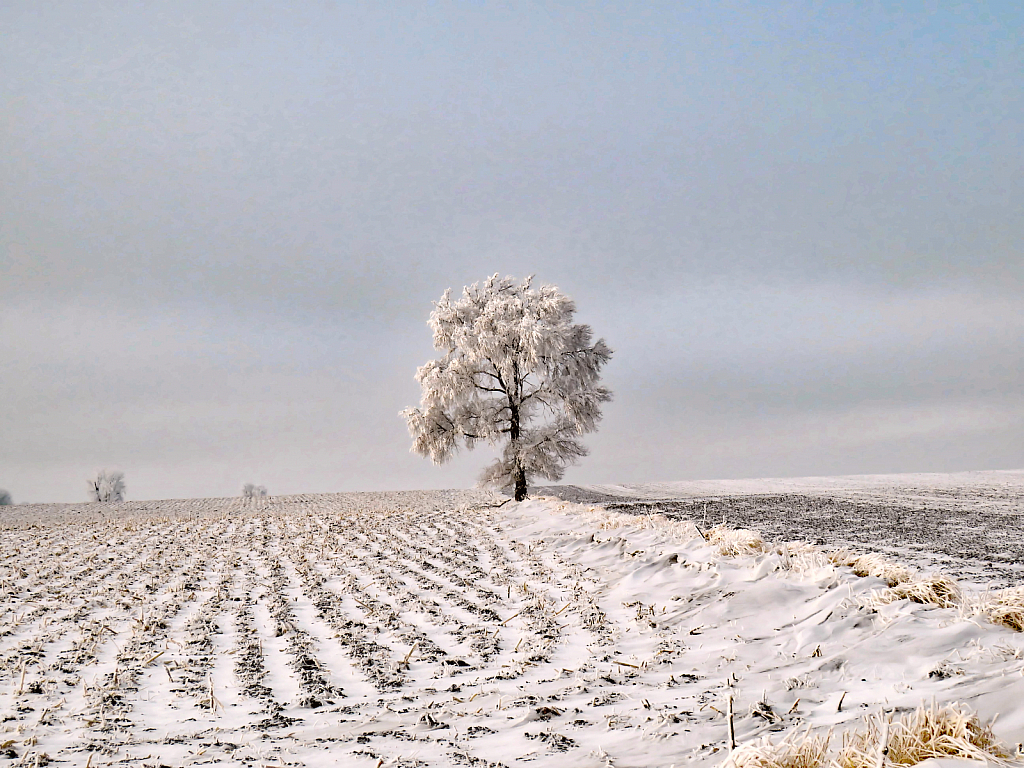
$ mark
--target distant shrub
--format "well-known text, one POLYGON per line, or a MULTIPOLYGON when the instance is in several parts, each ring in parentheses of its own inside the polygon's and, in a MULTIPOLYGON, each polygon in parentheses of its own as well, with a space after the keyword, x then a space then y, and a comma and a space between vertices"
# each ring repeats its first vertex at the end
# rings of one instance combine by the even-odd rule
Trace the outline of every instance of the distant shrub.
POLYGON ((266 487, 261 485, 255 485, 251 483, 247 483, 243 486, 242 493, 242 498, 258 498, 267 497, 268 493, 266 487))
POLYGON ((13 505, 13 500, 10 493, 4 489, 0 489, 0 506, 13 505))
POLYGON ((90 479, 88 487, 90 500, 100 502, 119 502, 124 501, 125 489, 124 473, 117 470, 100 470, 94 479, 90 479))

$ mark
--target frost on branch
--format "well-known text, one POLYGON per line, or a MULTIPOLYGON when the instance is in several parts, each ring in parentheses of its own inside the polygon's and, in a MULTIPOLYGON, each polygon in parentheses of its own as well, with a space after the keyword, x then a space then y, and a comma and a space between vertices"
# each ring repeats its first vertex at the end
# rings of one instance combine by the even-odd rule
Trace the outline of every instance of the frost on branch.
POLYGON ((420 407, 403 410, 413 441, 412 450, 440 464, 450 459, 463 441, 470 450, 480 441, 503 446, 502 456, 482 473, 481 484, 496 487, 513 486, 516 500, 524 499, 530 478, 562 479, 565 467, 588 453, 578 438, 594 430, 601 417, 601 403, 611 400, 610 390, 598 384, 600 370, 613 354, 603 340, 592 341, 592 331, 588 325, 572 324, 575 303, 552 285, 533 290, 530 277, 518 285, 515 278, 494 276, 465 288, 461 299, 452 301, 449 289, 436 304, 427 324, 432 328, 435 348, 445 354, 419 368, 415 377, 423 389, 420 407))
POLYGON ((124 472, 116 471, 101 470, 96 477, 90 480, 88 484, 90 500, 104 502, 119 502, 124 500, 125 490, 124 472))

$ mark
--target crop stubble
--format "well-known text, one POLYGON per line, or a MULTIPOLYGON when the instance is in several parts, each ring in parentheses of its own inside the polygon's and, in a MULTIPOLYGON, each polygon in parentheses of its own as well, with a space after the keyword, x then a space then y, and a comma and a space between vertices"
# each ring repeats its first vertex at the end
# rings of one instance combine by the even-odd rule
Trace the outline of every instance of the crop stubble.
MULTIPOLYGON (((792 658, 773 646, 753 671, 738 652, 748 641, 727 621, 704 627, 704 611, 729 613, 730 581, 751 565, 725 563, 694 550, 692 563, 637 550, 619 535, 562 533, 545 543, 506 533, 493 495, 471 492, 412 492, 23 507, 0 522, 5 543, 0 568, 0 764, 45 764, 47 760, 96 765, 512 765, 520 758, 543 764, 605 759, 594 738, 616 743, 617 734, 636 734, 631 749, 645 754, 654 747, 719 762, 723 698, 744 675, 768 682, 782 663, 823 693, 786 690, 796 703, 762 711, 756 701, 738 724, 744 738, 801 723, 800 701, 836 711, 827 693, 844 672, 816 651, 792 658), (573 562, 576 552, 614 566, 627 586, 641 573, 685 572, 688 592, 662 595, 662 605, 610 597, 608 574, 573 562)), ((751 523, 778 538, 812 538, 805 531, 822 531, 821 498, 748 498, 707 500, 709 522, 751 523)), ((830 592, 840 618, 866 637, 884 637, 889 622, 858 605, 850 586, 830 592)), ((607 500, 630 512, 663 511, 701 521, 705 501, 607 500)), ((862 531, 876 531, 876 522, 856 508, 862 531)), ((943 679, 926 671, 923 687, 943 685, 943 679)), ((817 605, 802 621, 817 623, 817 605)))
MULTIPOLYGON (((558 677, 556 650, 567 629, 599 644, 608 642, 607 619, 587 592, 584 573, 524 543, 494 536, 495 497, 477 492, 350 494, 246 500, 235 499, 21 507, 2 522, 5 546, 0 562, 0 691, 6 692, 0 759, 29 764, 59 761, 152 765, 199 758, 253 765, 275 760, 308 765, 310 751, 333 761, 343 754, 375 764, 382 759, 369 743, 375 737, 431 743, 446 762, 487 766, 465 746, 491 730, 483 726, 460 733, 438 702, 457 700, 471 678, 479 696, 487 684, 558 677)), ((533 705, 535 696, 497 704, 512 711, 533 705)), ((550 748, 567 748, 568 736, 550 748)))

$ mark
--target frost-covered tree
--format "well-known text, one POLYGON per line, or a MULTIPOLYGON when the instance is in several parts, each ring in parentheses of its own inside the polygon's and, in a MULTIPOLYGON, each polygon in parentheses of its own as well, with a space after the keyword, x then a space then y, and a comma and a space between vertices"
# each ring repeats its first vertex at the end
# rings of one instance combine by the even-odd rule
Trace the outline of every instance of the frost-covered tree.
POLYGON ((124 473, 116 470, 100 470, 95 478, 89 480, 89 493, 91 501, 108 502, 119 502, 124 501, 125 489, 124 473))
POLYGON ((242 494, 242 498, 257 498, 266 497, 268 494, 266 487, 261 485, 258 486, 251 483, 247 483, 243 485, 242 494))
POLYGON ((532 289, 532 277, 521 282, 496 275, 465 288, 461 299, 452 301, 450 288, 435 305, 429 319, 435 348, 445 354, 419 368, 415 376, 422 388, 421 406, 402 411, 414 441, 411 449, 440 465, 453 456, 462 440, 470 450, 480 441, 502 446, 502 456, 480 476, 481 485, 513 489, 515 500, 524 500, 532 477, 560 480, 567 465, 588 454, 579 437, 594 430, 601 417, 601 404, 612 399, 608 388, 598 385, 600 370, 613 354, 603 340, 592 341, 591 327, 572 322, 576 304, 553 285, 532 289))
POLYGON ((0 506, 13 505, 13 500, 11 495, 6 489, 0 489, 0 506))

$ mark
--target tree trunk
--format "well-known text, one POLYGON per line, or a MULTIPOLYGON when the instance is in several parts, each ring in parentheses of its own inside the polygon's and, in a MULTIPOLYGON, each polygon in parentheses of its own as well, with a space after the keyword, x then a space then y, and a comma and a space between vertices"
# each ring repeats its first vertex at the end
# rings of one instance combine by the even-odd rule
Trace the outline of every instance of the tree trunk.
POLYGON ((509 396, 510 416, 510 439, 515 457, 515 463, 512 473, 514 485, 514 501, 523 501, 527 495, 527 483, 524 469, 519 462, 518 444, 520 436, 520 427, 518 403, 509 396))
POLYGON ((527 483, 524 470, 520 467, 516 467, 513 474, 515 486, 514 495, 515 501, 523 501, 527 496, 527 483))

